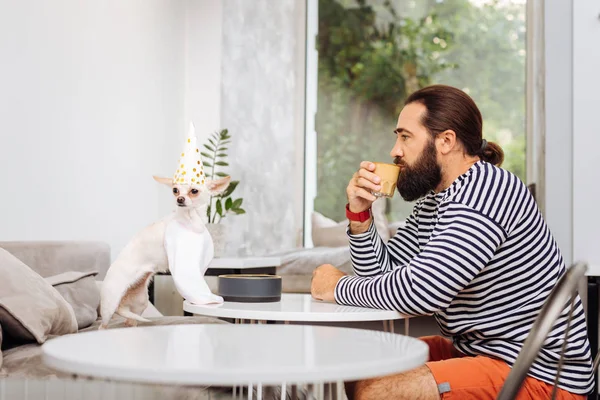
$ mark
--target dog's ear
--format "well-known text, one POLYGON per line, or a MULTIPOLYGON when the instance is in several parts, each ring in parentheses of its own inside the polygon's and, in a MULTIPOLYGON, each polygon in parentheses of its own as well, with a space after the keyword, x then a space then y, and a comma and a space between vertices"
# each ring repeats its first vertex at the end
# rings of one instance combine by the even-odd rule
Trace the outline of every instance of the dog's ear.
POLYGON ((214 180, 207 180, 206 185, 206 187, 208 191, 212 196, 217 195, 222 193, 226 190, 229 185, 231 177, 227 176, 220 179, 214 180))
POLYGON ((172 186, 173 182, 172 180, 173 179, 154 176, 153 175, 153 179, 159 183, 169 186, 172 186))

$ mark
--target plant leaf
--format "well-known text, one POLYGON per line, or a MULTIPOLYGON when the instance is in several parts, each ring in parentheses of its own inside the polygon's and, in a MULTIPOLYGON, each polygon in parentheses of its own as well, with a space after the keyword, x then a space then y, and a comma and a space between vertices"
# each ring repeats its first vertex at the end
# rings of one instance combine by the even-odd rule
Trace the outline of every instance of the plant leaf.
POLYGON ((232 209, 233 212, 238 215, 243 214, 245 214, 246 213, 244 209, 239 208, 237 209, 232 209))
POLYGON ((226 162, 222 161, 218 161, 214 163, 217 165, 222 166, 228 166, 230 165, 226 162))
POLYGON ((208 141, 214 146, 216 146, 215 142, 211 139, 209 137, 208 141))
POLYGON ((226 147, 221 147, 217 149, 219 150, 217 151, 225 151, 229 149, 226 147))
POLYGON ((222 195, 222 197, 226 198, 231 195, 239 183, 239 181, 231 181, 229 185, 222 195))
POLYGON ((207 208, 207 217, 209 222, 210 222, 211 212, 211 206, 210 204, 207 208))
POLYGON ((241 205, 243 200, 242 198, 237 198, 233 203, 232 209, 239 209, 241 205))
POLYGON ((228 174, 221 172, 216 172, 215 174, 220 177, 224 177, 228 176, 228 174))
POLYGON ((206 167, 211 168, 213 167, 212 164, 205 162, 202 164, 206 167))
POLYGON ((225 153, 221 153, 217 154, 217 157, 227 157, 227 154, 225 153))
POLYGON ((230 210, 232 206, 233 202, 231 198, 227 198, 227 200, 225 202, 225 208, 226 210, 230 210))
POLYGON ((221 217, 223 216, 223 212, 221 200, 219 198, 216 202, 216 211, 221 217))
POLYGON ((205 157, 208 158, 212 158, 212 156, 204 152, 201 152, 200 154, 205 157))
POLYGON ((204 144, 204 147, 210 151, 213 152, 215 151, 214 148, 213 148, 210 146, 206 144, 204 144))

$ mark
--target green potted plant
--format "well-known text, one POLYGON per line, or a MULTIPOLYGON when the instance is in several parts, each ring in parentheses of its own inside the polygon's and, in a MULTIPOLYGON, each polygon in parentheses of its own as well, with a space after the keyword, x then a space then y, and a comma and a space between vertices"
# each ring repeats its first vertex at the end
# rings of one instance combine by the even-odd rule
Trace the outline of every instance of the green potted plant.
MULTIPOLYGON (((242 207, 243 198, 234 198, 232 195, 239 183, 239 181, 232 180, 227 188, 222 194, 210 197, 209 204, 207 209, 208 227, 210 233, 213 239, 215 250, 215 256, 219 256, 223 254, 225 243, 225 227, 220 223, 223 218, 232 213, 237 215, 244 214, 245 210, 242 207)), ((229 175, 223 171, 223 167, 229 166, 227 159, 227 145, 231 143, 231 137, 226 128, 218 132, 214 132, 208 139, 208 142, 203 144, 204 149, 201 152, 203 165, 206 169, 206 175, 208 179, 215 179, 229 175)))

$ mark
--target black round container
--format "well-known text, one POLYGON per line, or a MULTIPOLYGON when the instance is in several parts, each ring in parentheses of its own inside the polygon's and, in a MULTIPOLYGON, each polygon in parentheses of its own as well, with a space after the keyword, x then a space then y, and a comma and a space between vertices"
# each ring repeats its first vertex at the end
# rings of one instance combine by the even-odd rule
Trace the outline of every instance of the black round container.
POLYGON ((240 302, 277 302, 281 300, 282 284, 281 277, 276 275, 260 274, 229 274, 218 276, 218 293, 225 301, 240 302))

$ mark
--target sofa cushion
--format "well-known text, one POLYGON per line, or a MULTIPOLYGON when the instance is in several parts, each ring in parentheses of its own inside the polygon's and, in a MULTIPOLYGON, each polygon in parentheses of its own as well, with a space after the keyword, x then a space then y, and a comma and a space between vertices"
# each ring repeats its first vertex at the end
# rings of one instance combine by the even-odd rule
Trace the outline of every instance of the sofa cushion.
MULTIPOLYGON (((315 211, 311 216, 311 226, 312 230, 311 235, 314 247, 340 247, 349 245, 349 241, 347 233, 348 220, 337 222, 315 211)), ((374 224, 377 231, 385 243, 390 239, 390 232, 388 226, 388 221, 385 212, 386 207, 385 202, 386 198, 380 198, 375 201, 372 206, 372 212, 374 224)))
POLYGON ((342 247, 325 247, 303 248, 288 250, 273 254, 281 258, 281 266, 277 267, 276 271, 278 275, 308 275, 310 278, 315 268, 322 264, 330 264, 348 274, 353 274, 349 246, 342 247))
POLYGON ((0 324, 3 328, 5 340, 13 342, 9 345, 30 341, 44 342, 49 335, 58 335, 77 332, 77 322, 72 308, 56 289, 26 265, 4 249, 0 249, 0 303, 0 324))
POLYGON ((375 227, 378 233, 384 242, 387 242, 390 238, 388 226, 389 222, 386 215, 386 198, 383 197, 376 200, 372 205, 372 213, 375 227))
POLYGON ((83 272, 75 271, 70 271, 46 278, 46 281, 54 287, 73 308, 79 329, 85 328, 91 325, 98 317, 98 309, 100 301, 100 291, 97 286, 94 278, 98 273, 95 271, 83 272))
MULTIPOLYGON (((28 344, 8 350, 4 352, 4 363, 0 374, 0 378, 8 377, 15 378, 36 378, 69 377, 73 375, 54 370, 45 365, 42 360, 42 356, 41 345, 33 344, 28 344)), ((193 324, 227 324, 227 322, 215 318, 198 316, 191 317, 173 316, 153 318, 148 322, 140 322, 138 326, 155 326, 170 325, 193 324)), ((107 329, 114 329, 118 328, 131 329, 137 329, 125 327, 123 318, 115 317, 110 322, 107 329)), ((87 328, 79 332, 87 332, 97 330, 101 321, 97 321, 87 328)))
POLYGON ((98 271, 97 279, 102 280, 110 265, 111 252, 108 244, 102 242, 86 241, 14 241, 10 242, 0 242, 0 246, 15 256, 44 278, 69 271, 98 271))
POLYGON ((406 224, 406 221, 404 220, 400 220, 402 221, 398 221, 390 222, 388 225, 389 232, 391 237, 395 236, 396 233, 399 228, 403 228, 406 224))
POLYGON ((304 274, 302 275, 282 275, 282 293, 311 294, 312 275, 304 274))
MULTIPOLYGON (((4 382, 0 382, 0 392, 4 395, 3 399, 11 400, 32 399, 102 399, 106 400, 110 399, 129 400, 135 399, 176 400, 231 400, 231 387, 209 386, 201 386, 165 385, 153 383, 135 383, 126 381, 97 379, 84 377, 80 378, 70 378, 56 379, 8 379, 4 382)), ((298 390, 302 399, 308 398, 310 394, 303 395, 302 386, 298 390)), ((273 398, 282 398, 277 392, 278 388, 269 389, 275 391, 273 398)), ((264 398, 270 398, 266 392, 264 398)), ((291 389, 289 389, 288 399, 291 394, 291 389)))
MULTIPOLYGON (((197 324, 229 324, 228 322, 214 317, 198 316, 192 316, 188 317, 180 316, 164 316, 156 318, 148 318, 150 322, 139 322, 137 327, 152 326, 167 326, 174 325, 197 324)), ((114 316, 107 327, 107 329, 125 328, 130 329, 136 329, 134 328, 128 328, 125 324, 125 319, 119 316, 114 316)), ((87 328, 81 330, 80 332, 87 332, 97 330, 101 323, 100 318, 87 328)))
POLYGON ((349 242, 346 232, 346 229, 348 225, 348 221, 336 222, 315 211, 311 214, 312 242, 315 247, 338 247, 347 246, 349 242))

